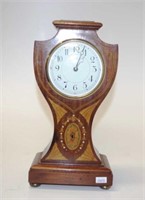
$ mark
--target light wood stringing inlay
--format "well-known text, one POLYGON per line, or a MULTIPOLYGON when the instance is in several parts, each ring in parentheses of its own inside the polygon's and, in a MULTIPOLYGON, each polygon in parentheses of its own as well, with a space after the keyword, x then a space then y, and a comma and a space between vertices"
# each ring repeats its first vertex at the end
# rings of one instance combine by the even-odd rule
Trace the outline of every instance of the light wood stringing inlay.
POLYGON ((87 147, 83 154, 78 158, 77 157, 77 161, 97 161, 96 156, 95 158, 93 151, 92 153, 92 149, 90 143, 88 143, 87 147))
POLYGON ((57 119, 57 124, 60 120, 67 112, 66 110, 57 104, 55 103, 51 100, 50 101, 50 102, 52 106, 55 111, 57 119))
POLYGON ((90 106, 82 110, 80 113, 86 120, 88 124, 89 124, 92 113, 97 105, 98 103, 99 105, 100 101, 97 101, 97 102, 90 106))
POLYGON ((51 151, 46 159, 47 160, 67 160, 62 154, 59 150, 56 143, 53 145, 53 147, 51 151))

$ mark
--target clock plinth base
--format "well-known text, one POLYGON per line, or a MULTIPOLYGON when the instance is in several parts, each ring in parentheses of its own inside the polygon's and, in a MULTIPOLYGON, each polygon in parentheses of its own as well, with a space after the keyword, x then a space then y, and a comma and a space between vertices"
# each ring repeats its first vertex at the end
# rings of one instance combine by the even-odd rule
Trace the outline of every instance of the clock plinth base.
POLYGON ((41 184, 48 184, 67 185, 71 185, 94 186, 98 186, 102 188, 108 189, 112 186, 113 178, 112 172, 111 170, 106 156, 101 154, 101 159, 104 166, 94 166, 88 167, 90 166, 85 164, 83 165, 78 165, 80 164, 74 165, 69 165, 57 164, 43 164, 39 162, 41 157, 42 153, 37 153, 34 160, 29 172, 29 181, 30 185, 35 187, 40 185, 41 184))

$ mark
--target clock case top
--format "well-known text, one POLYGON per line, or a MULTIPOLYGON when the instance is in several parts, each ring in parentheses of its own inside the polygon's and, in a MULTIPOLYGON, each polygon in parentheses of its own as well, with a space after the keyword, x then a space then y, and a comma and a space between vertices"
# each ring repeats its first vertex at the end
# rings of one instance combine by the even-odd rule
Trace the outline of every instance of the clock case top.
POLYGON ((35 41, 34 48, 34 67, 36 79, 39 86, 48 103, 49 103, 51 107, 50 98, 56 103, 68 110, 74 113, 81 110, 86 107, 98 101, 96 108, 97 109, 109 91, 114 81, 117 69, 118 55, 118 45, 114 45, 108 44, 102 41, 98 36, 96 32, 98 30, 102 27, 102 24, 100 23, 89 21, 90 22, 80 21, 71 21, 57 20, 53 22, 53 23, 58 30, 56 35, 52 39, 44 41, 35 41), (100 53, 102 57, 104 63, 105 73, 104 78, 100 86, 97 90, 90 94, 90 95, 78 98, 70 98, 62 95, 53 89, 47 77, 46 69, 46 65, 48 57, 51 51, 58 45, 68 40, 83 40, 88 42, 94 46, 100 53))

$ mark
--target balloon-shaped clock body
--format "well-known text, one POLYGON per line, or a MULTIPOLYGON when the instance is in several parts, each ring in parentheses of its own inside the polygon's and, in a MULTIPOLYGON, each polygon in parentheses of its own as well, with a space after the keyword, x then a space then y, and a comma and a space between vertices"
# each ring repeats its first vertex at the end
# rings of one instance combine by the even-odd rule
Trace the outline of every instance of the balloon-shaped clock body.
POLYGON ((114 81, 117 69, 118 55, 118 45, 113 45, 103 42, 98 36, 96 32, 102 25, 101 23, 89 21, 70 21, 59 20, 52 22, 58 30, 57 34, 52 39, 44 41, 35 41, 34 50, 34 67, 36 79, 40 89, 51 108, 54 120, 54 132, 51 144, 47 146, 43 152, 37 153, 29 171, 29 183, 33 186, 37 186, 41 184, 57 184, 78 185, 99 186, 105 189, 110 188, 113 182, 113 175, 107 158, 105 155, 101 154, 94 148, 92 140, 92 122, 95 114, 98 108, 110 89, 114 81))

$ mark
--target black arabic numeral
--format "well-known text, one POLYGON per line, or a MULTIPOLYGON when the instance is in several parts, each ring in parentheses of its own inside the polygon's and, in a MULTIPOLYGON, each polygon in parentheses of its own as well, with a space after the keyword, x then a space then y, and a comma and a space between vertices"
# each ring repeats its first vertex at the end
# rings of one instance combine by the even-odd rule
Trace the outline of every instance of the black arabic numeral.
POLYGON ((63 57, 61 56, 57 56, 57 62, 59 62, 63 61, 63 57))
POLYGON ((64 89, 67 88, 67 83, 68 82, 64 81, 64 89))
POLYGON ((58 75, 57 78, 58 81, 62 80, 61 79, 61 75, 58 75))
POLYGON ((95 66, 93 66, 93 67, 96 73, 97 70, 97 67, 95 66))
POLYGON ((74 54, 75 52, 79 53, 80 51, 80 47, 79 46, 75 46, 74 48, 73 46, 73 50, 74 54))
POLYGON ((73 89, 75 92, 78 88, 77 85, 73 85, 73 89))
POLYGON ((65 49, 65 55, 68 55, 69 51, 68 49, 65 49))
POLYGON ((86 82, 83 82, 83 83, 84 88, 88 89, 86 88, 88 87, 86 82))
POLYGON ((93 75, 91 75, 90 80, 92 83, 93 79, 93 75))
POLYGON ((91 63, 95 63, 95 57, 93 55, 91 58, 90 56, 91 63))
POLYGON ((55 67, 56 70, 59 70, 60 68, 59 64, 58 66, 57 64, 55 67))
POLYGON ((86 48, 84 51, 84 56, 88 55, 87 54, 86 48))

